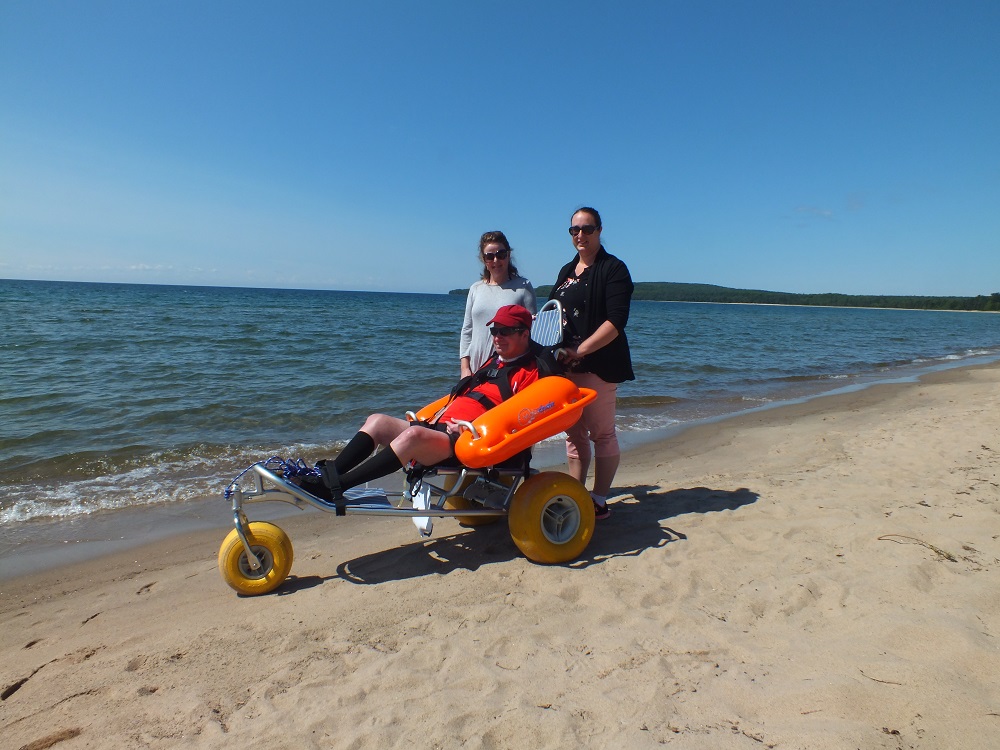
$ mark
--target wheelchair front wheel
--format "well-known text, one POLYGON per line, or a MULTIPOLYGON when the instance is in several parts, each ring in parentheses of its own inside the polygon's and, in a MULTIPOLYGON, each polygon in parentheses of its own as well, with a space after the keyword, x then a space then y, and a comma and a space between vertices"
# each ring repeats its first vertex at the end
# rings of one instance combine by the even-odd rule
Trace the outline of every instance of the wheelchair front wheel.
POLYGON ((526 480, 514 495, 509 512, 508 523, 512 539, 524 555, 534 562, 546 564, 564 563, 577 558, 586 548, 593 534, 595 522, 593 502, 586 488, 577 480, 560 472, 543 472, 526 480))
POLYGON ((225 582, 238 593, 249 596, 266 594, 274 590, 286 579, 293 563, 293 551, 291 541, 285 532, 274 524, 263 522, 251 522, 248 528, 247 538, 251 549, 261 563, 260 568, 254 571, 236 529, 232 530, 221 545, 218 557, 218 566, 225 582))

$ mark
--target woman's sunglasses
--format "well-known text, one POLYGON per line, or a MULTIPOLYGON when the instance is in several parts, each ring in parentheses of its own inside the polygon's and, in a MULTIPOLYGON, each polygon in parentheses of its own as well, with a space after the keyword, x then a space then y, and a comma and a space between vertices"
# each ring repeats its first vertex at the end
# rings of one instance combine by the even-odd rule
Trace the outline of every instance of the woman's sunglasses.
POLYGON ((506 337, 527 330, 523 327, 494 327, 489 329, 491 336, 498 337, 506 337))
POLYGON ((578 226, 576 225, 570 226, 568 230, 571 235, 575 237, 582 231, 586 235, 591 235, 599 228, 595 225, 587 224, 589 225, 578 226))
POLYGON ((486 262, 491 262, 495 259, 503 260, 507 258, 510 251, 505 249, 502 249, 493 253, 487 252, 483 253, 483 257, 486 262))

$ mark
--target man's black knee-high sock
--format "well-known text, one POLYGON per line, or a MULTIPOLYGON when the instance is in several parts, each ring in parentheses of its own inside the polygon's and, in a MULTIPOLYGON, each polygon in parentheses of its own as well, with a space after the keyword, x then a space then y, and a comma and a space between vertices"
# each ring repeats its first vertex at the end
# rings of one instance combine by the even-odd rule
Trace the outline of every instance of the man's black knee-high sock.
POLYGON ((366 433, 359 431, 349 442, 334 461, 335 468, 341 475, 356 467, 372 454, 376 446, 372 437, 366 433))
POLYGON ((365 461, 355 468, 341 475, 340 479, 341 489, 348 489, 388 475, 400 469, 403 464, 390 447, 386 448, 365 461))

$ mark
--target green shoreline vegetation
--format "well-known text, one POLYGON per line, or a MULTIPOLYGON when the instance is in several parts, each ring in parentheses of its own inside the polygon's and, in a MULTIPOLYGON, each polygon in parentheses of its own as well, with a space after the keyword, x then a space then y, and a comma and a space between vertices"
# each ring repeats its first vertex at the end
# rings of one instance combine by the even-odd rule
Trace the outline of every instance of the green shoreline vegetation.
MULTIPOLYGON (((715 285, 671 282, 636 282, 633 300, 781 305, 849 307, 1000 312, 1000 292, 972 297, 885 295, 855 295, 835 293, 792 293, 730 288, 715 285)), ((538 297, 547 297, 552 287, 547 285, 536 287, 538 297)), ((454 289, 449 294, 466 295, 468 289, 454 289)))

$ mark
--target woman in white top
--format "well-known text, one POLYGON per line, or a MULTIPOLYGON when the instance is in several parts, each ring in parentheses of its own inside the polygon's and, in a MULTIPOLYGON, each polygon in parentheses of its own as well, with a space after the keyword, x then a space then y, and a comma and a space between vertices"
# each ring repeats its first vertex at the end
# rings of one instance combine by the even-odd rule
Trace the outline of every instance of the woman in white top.
POLYGON ((483 234, 479 243, 479 257, 484 266, 481 280, 474 283, 469 290, 461 336, 460 348, 461 376, 465 377, 477 371, 493 352, 493 345, 487 324, 501 306, 513 304, 521 305, 534 314, 536 310, 536 295, 531 283, 519 274, 511 259, 512 248, 502 231, 491 231, 483 234))

